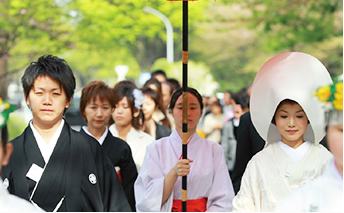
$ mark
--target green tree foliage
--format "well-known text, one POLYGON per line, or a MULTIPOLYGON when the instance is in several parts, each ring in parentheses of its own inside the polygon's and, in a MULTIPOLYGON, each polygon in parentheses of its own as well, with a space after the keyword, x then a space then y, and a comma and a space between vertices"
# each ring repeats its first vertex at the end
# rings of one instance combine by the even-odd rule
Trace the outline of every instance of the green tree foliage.
POLYGON ((288 51, 299 51, 306 52, 320 59, 328 69, 333 77, 343 72, 343 67, 342 63, 343 51, 343 14, 342 1, 331 0, 327 1, 310 0, 292 1, 288 0, 274 1, 268 0, 229 1, 225 1, 213 3, 207 8, 205 13, 207 18, 197 23, 198 27, 196 38, 193 40, 191 50, 196 51, 190 57, 197 61, 205 61, 215 78, 221 84, 220 91, 231 89, 235 92, 253 82, 255 74, 264 62, 273 56, 280 53, 288 51))
POLYGON ((27 126, 27 123, 18 113, 14 112, 10 114, 7 124, 9 137, 8 138, 9 141, 13 140, 15 138, 21 134, 27 126))
POLYGON ((70 32, 70 28, 64 20, 68 14, 66 14, 62 7, 57 4, 52 0, 0 0, 0 78, 0 96, 4 97, 8 96, 6 94, 8 59, 13 57, 13 59, 16 63, 13 62, 9 72, 22 68, 25 63, 27 64, 28 60, 37 57, 37 55, 60 52, 71 44, 69 38, 70 32))
POLYGON ((336 17, 335 13, 342 10, 342 1, 334 0, 318 1, 320 0, 282 0, 278 1, 262 0, 257 0, 247 3, 247 7, 250 8, 253 13, 252 19, 253 17, 252 27, 261 27, 260 36, 264 36, 267 38, 265 48, 273 51, 285 48, 293 50, 298 43, 307 43, 320 42, 335 36, 342 35, 342 27, 337 27, 335 21, 336 17))
MULTIPOLYGON (((145 71, 150 71, 151 66, 155 60, 162 57, 166 57, 166 32, 164 23, 156 16, 144 12, 143 7, 148 6, 153 8, 164 14, 170 21, 174 29, 174 33, 175 49, 180 50, 181 38, 182 8, 181 2, 153 1, 145 1, 129 0, 125 1, 117 0, 102 1, 82 0, 68 6, 75 13, 76 27, 75 36, 80 42, 88 44, 89 50, 93 52, 102 50, 113 54, 110 60, 112 62, 111 69, 113 70, 116 61, 120 61, 123 63, 128 64, 130 68, 129 77, 138 77, 140 70, 145 71)), ((202 19, 202 10, 208 3, 203 2, 190 9, 189 12, 192 16, 189 24, 192 25, 197 20, 202 19)), ((181 51, 176 51, 177 60, 180 59, 181 51)))
MULTIPOLYGON (((171 2, 163 0, 125 0, 0 0, 0 85, 4 87, 3 77, 8 66, 10 72, 20 71, 31 61, 43 54, 53 54, 65 58, 75 71, 79 87, 83 86, 91 80, 97 79, 106 81, 110 85, 114 84, 117 78, 113 66, 124 64, 129 66, 128 78, 137 79, 141 71, 151 71, 156 60, 166 56, 166 33, 165 26, 159 18, 142 10, 145 5, 164 13, 172 23, 174 32, 174 57, 177 64, 181 60, 182 24, 182 1, 171 2)), ((209 70, 220 85, 219 92, 228 89, 236 91, 252 82, 255 75, 261 65, 272 56, 285 51, 305 51, 320 59, 330 71, 333 76, 342 72, 343 16, 342 1, 328 0, 282 0, 278 1, 266 0, 236 0, 204 1, 189 2, 189 59, 195 63, 192 69, 209 70)), ((169 76, 177 78, 180 76, 169 76)))

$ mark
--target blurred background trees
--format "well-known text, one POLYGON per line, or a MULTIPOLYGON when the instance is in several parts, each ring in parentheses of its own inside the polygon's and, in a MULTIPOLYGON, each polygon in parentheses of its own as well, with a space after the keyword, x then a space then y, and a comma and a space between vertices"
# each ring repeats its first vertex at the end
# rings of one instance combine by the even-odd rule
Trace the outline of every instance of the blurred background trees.
MULTIPOLYGON (((181 79, 182 3, 159 0, 142 1, 130 0, 0 0, 0 97, 6 97, 7 86, 11 83, 20 83, 20 78, 28 63, 43 54, 54 54, 66 59, 73 69, 77 78, 78 88, 82 88, 88 81, 96 79, 103 80, 111 86, 116 83, 117 77, 114 69, 115 65, 126 65, 130 68, 126 78, 137 80, 141 72, 149 72, 155 69, 164 69, 170 77, 181 79), (166 55, 166 27, 159 18, 143 11, 143 6, 149 6, 163 13, 172 22, 174 42, 174 63, 170 64, 165 61, 166 55)), ((288 51, 299 51, 306 52, 320 59, 334 77, 343 72, 343 2, 336 0, 235 0, 201 1, 189 2, 189 35, 190 85, 210 94, 227 90, 237 91, 253 81, 255 74, 263 63, 274 55, 288 51), (208 89, 201 85, 212 85, 208 89)))

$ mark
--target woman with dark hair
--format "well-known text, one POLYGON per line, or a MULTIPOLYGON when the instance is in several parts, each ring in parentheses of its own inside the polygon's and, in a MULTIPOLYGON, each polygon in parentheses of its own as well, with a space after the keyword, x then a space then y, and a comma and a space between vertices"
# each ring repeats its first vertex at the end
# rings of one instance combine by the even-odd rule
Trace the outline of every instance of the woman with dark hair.
POLYGON ((171 129, 172 130, 170 121, 166 113, 166 108, 163 101, 162 85, 161 84, 157 79, 153 77, 146 82, 143 87, 144 88, 148 87, 158 92, 158 99, 157 108, 154 113, 152 118, 158 123, 163 125, 171 129))
POLYGON ((176 128, 169 137, 162 138, 154 142, 147 147, 147 151, 143 165, 138 177, 134 185, 137 211, 151 211, 155 212, 164 211, 181 211, 181 177, 187 175, 188 189, 188 211, 232 211, 231 202, 234 196, 234 192, 224 159, 223 150, 219 144, 208 140, 200 138, 196 131, 197 124, 202 114, 203 104, 201 95, 194 88, 188 88, 188 129, 187 133, 188 141, 188 159, 182 159, 182 106, 182 89, 180 88, 172 96, 169 108, 176 124, 176 128))
POLYGON ((319 100, 324 104, 325 113, 326 133, 327 142, 329 149, 333 155, 332 159, 329 161, 321 175, 303 187, 302 187, 283 200, 275 210, 277 212, 300 212, 304 211, 309 212, 344 212, 343 195, 343 74, 334 79, 334 83, 329 85, 325 85, 317 89, 317 90, 313 96, 317 96, 319 100))
POLYGON ((137 171, 131 152, 129 145, 123 140, 117 137, 114 137, 109 131, 107 126, 115 106, 114 101, 115 98, 112 89, 107 86, 103 81, 92 81, 83 88, 80 103, 80 111, 87 125, 82 126, 80 132, 85 135, 89 135, 97 140, 101 146, 103 150, 107 155, 115 168, 120 179, 125 193, 132 210, 135 211, 135 203, 133 187, 135 181, 137 177, 137 171))
POLYGON ((143 95, 141 90, 137 89, 134 83, 130 81, 122 81, 115 85, 114 90, 114 99, 115 109, 112 116, 114 123, 109 128, 110 132, 116 137, 120 138, 128 143, 132 151, 132 155, 138 171, 140 170, 146 151, 146 146, 155 140, 155 138, 146 133, 142 131, 144 120, 142 109, 143 99, 143 95))
POLYGON ((241 181, 240 189, 233 201, 233 211, 242 211, 267 212, 274 211, 280 202, 298 188, 306 186, 320 174, 331 157, 331 153, 319 143, 325 135, 322 106, 310 95, 320 86, 332 82, 326 67, 317 59, 309 54, 298 52, 286 52, 273 57, 266 62, 257 73, 252 86, 252 93, 250 99, 250 111, 252 122, 258 133, 266 141, 264 149, 254 155, 247 165, 241 181))
POLYGON ((154 90, 148 87, 147 87, 142 89, 142 90, 144 97, 144 101, 142 107, 142 108, 144 115, 145 121, 143 127, 143 131, 149 134, 155 138, 155 139, 159 139, 166 136, 170 135, 171 132, 169 128, 160 124, 153 120, 152 116, 155 111, 157 110, 159 99, 158 93, 154 90))

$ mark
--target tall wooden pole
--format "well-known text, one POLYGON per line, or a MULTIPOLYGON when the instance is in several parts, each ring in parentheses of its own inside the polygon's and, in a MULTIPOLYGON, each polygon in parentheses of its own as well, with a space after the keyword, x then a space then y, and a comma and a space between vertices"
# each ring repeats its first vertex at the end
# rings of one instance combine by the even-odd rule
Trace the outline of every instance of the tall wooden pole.
MULTIPOLYGON (((187 66, 188 62, 188 1, 183 1, 183 24, 182 29, 183 27, 182 56, 183 68, 182 89, 183 93, 182 94, 182 106, 183 114, 182 118, 183 122, 182 127, 182 159, 187 159, 187 155, 188 127, 187 122, 188 124, 188 74, 187 66)), ((187 176, 183 176, 182 179, 182 210, 183 212, 187 212, 187 176)))

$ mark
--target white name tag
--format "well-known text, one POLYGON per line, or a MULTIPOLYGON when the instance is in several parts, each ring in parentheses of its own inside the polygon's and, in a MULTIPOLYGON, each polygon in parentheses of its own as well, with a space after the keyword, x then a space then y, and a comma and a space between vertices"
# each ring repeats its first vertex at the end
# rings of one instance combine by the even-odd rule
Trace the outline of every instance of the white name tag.
POLYGON ((44 171, 44 169, 33 163, 31 167, 26 175, 26 177, 27 177, 35 181, 36 183, 39 182, 40 179, 44 171))

